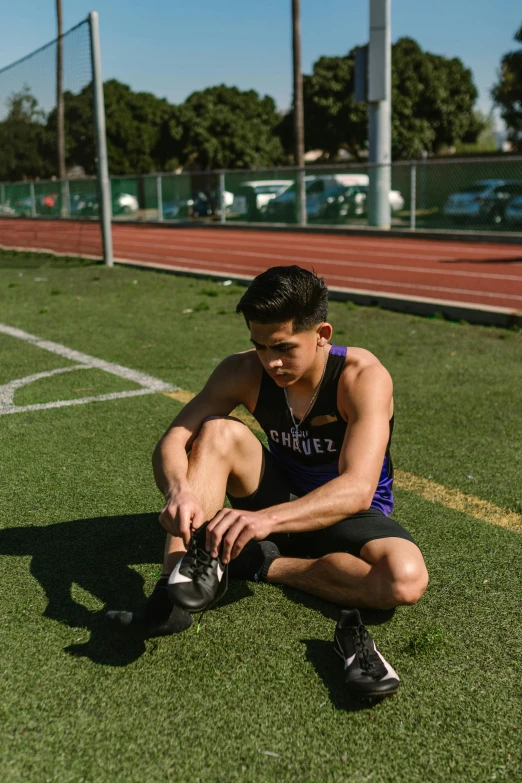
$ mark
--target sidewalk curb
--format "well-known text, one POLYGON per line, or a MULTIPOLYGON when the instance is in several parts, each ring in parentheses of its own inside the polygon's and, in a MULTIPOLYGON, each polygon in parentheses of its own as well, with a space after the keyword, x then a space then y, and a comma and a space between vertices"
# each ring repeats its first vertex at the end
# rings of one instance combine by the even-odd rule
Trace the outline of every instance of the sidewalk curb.
MULTIPOLYGON (((427 317, 439 315, 450 321, 465 321, 470 323, 511 328, 515 325, 522 329, 522 311, 499 307, 489 307, 482 305, 472 305, 463 302, 423 297, 401 296, 383 291, 378 292, 364 289, 352 289, 329 286, 330 300, 351 301, 358 305, 379 307, 383 309, 427 317)), ((114 263, 125 266, 138 267, 144 269, 150 268, 158 271, 190 277, 210 279, 220 282, 229 279, 237 283, 248 286, 255 276, 243 275, 239 276, 228 273, 219 273, 214 270, 196 270, 186 267, 157 263, 142 262, 133 259, 115 258, 114 263)))

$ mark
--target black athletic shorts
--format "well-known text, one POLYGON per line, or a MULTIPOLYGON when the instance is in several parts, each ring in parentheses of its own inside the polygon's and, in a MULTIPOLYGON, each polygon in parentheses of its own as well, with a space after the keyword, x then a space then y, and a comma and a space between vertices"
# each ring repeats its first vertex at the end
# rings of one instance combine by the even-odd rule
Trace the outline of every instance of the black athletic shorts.
MULTIPOLYGON (((359 557, 361 549, 369 541, 380 538, 397 537, 416 543, 410 534, 396 522, 377 509, 371 508, 366 511, 360 512, 320 530, 297 533, 274 533, 267 538, 275 543, 283 556, 302 558, 316 558, 333 552, 346 552, 359 557)), ((228 498, 233 508, 251 511, 257 511, 302 497, 304 493, 296 487, 268 450, 263 447, 265 462, 264 470, 259 487, 252 495, 242 498, 237 498, 228 494, 228 498)))

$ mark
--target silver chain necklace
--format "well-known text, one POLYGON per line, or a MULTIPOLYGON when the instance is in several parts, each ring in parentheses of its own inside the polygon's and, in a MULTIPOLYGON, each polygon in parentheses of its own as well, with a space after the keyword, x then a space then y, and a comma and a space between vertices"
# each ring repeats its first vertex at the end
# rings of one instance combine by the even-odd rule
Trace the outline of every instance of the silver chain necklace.
POLYGON ((326 346, 323 346, 324 363, 321 378, 315 390, 308 406, 304 414, 301 418, 299 424, 296 423, 292 408, 289 403, 286 387, 284 389, 284 393, 286 402, 294 427, 295 433, 294 437, 298 438, 303 435, 299 431, 299 427, 302 425, 313 406, 318 396, 324 377, 326 369, 327 361, 326 346))

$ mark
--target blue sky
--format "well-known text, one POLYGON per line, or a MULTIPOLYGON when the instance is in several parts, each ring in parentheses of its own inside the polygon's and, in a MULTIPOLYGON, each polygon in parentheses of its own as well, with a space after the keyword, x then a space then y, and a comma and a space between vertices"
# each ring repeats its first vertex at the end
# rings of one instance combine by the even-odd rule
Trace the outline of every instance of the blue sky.
MULTIPOLYGON (((77 0, 63 0, 65 29, 70 28, 93 10, 99 11, 104 79, 114 77, 135 89, 149 91, 178 104, 194 91, 222 82, 273 96, 281 109, 287 108, 291 101, 292 80, 291 43, 291 0, 150 0, 147 4, 128 0, 77 0)), ((522 8, 518 0, 392 0, 392 41, 404 35, 414 37, 424 49, 448 56, 459 56, 472 71, 480 94, 478 107, 487 112, 491 107, 490 92, 502 54, 516 46, 512 37, 522 22, 522 8)), ((303 72, 310 72, 314 61, 320 55, 341 55, 368 38, 368 0, 302 0, 302 30, 303 72)), ((0 34, 0 68, 54 38, 56 33, 55 0, 21 0, 4 6, 0 34)))

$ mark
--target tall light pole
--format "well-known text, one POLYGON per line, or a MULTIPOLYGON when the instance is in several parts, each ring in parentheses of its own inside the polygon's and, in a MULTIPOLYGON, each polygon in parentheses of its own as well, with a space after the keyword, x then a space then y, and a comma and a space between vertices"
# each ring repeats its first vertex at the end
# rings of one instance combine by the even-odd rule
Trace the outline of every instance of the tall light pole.
POLYGON ((64 128, 63 76, 63 25, 62 0, 56 0, 56 6, 58 37, 57 41, 56 60, 56 107, 57 129, 57 159, 58 177, 60 181, 60 211, 62 216, 67 215, 66 194, 67 190, 65 180, 66 176, 65 159, 64 128))
POLYGON ((302 225, 306 224, 306 202, 304 160, 304 122, 303 99, 303 85, 301 65, 301 34, 300 11, 300 0, 292 0, 292 32, 293 54, 293 81, 294 127, 294 149, 295 163, 298 168, 296 194, 297 222, 302 225))
POLYGON ((391 8, 391 0, 370 0, 369 80, 368 89, 369 115, 369 176, 368 213, 369 225, 385 228, 390 228, 390 208, 389 195, 391 180, 391 8))

